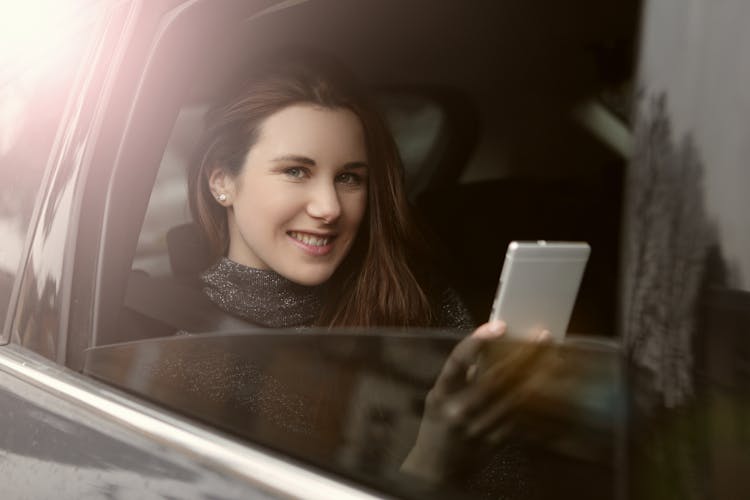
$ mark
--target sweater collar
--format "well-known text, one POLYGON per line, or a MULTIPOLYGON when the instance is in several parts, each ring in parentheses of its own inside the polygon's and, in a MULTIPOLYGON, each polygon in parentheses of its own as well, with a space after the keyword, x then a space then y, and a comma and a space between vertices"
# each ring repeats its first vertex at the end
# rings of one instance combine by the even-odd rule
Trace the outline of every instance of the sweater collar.
POLYGON ((273 271, 252 268, 223 257, 200 276, 205 286, 203 290, 210 300, 227 313, 240 317, 252 323, 260 326, 277 328, 309 326, 317 319, 322 305, 323 285, 313 286, 306 286, 295 283, 273 271))

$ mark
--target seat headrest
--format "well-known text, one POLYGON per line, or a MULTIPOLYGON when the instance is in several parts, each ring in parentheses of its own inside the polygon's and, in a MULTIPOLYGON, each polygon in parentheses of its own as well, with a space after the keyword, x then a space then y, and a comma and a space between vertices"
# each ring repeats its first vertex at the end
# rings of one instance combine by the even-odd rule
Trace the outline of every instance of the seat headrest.
POLYGON ((209 249, 198 228, 194 223, 187 223, 171 228, 167 233, 167 245, 170 264, 173 275, 177 278, 193 279, 210 266, 211 262, 209 249))

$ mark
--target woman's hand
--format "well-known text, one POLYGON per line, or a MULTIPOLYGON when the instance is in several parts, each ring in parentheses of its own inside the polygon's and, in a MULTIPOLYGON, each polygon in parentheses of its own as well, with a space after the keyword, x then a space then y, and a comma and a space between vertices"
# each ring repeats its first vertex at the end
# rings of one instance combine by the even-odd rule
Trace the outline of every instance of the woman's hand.
POLYGON ((433 481, 443 479, 457 472, 459 465, 468 465, 477 454, 482 444, 500 442, 513 428, 514 410, 548 378, 551 364, 548 350, 541 348, 543 340, 548 337, 548 332, 542 332, 535 341, 501 344, 495 341, 505 333, 505 323, 497 321, 484 324, 456 345, 446 361, 426 399, 424 413, 416 443, 402 465, 402 471, 433 481))

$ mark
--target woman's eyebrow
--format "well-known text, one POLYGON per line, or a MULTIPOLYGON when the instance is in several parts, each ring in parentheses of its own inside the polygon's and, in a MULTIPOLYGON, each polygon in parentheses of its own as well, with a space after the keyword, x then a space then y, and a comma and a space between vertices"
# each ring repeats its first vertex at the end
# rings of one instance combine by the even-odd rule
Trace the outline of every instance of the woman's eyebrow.
POLYGON ((285 161, 305 164, 308 165, 315 166, 316 162, 312 159, 304 156, 296 155, 284 155, 271 160, 274 162, 280 162, 285 161))
MULTIPOLYGON (((305 156, 290 154, 292 155, 284 155, 273 159, 270 161, 277 162, 288 162, 299 163, 312 166, 316 166, 315 160, 305 156)), ((355 161, 344 164, 342 168, 347 170, 352 169, 362 169, 368 167, 367 163, 362 161, 355 161)))

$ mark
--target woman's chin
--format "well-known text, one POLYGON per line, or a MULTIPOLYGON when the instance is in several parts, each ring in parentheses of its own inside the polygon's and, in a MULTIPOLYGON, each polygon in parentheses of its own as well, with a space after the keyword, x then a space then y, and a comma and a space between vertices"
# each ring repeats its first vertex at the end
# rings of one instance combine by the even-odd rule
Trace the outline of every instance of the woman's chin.
POLYGON ((324 269, 303 269, 297 268, 280 274, 287 279, 302 286, 316 286, 325 283, 332 275, 334 270, 324 269))

